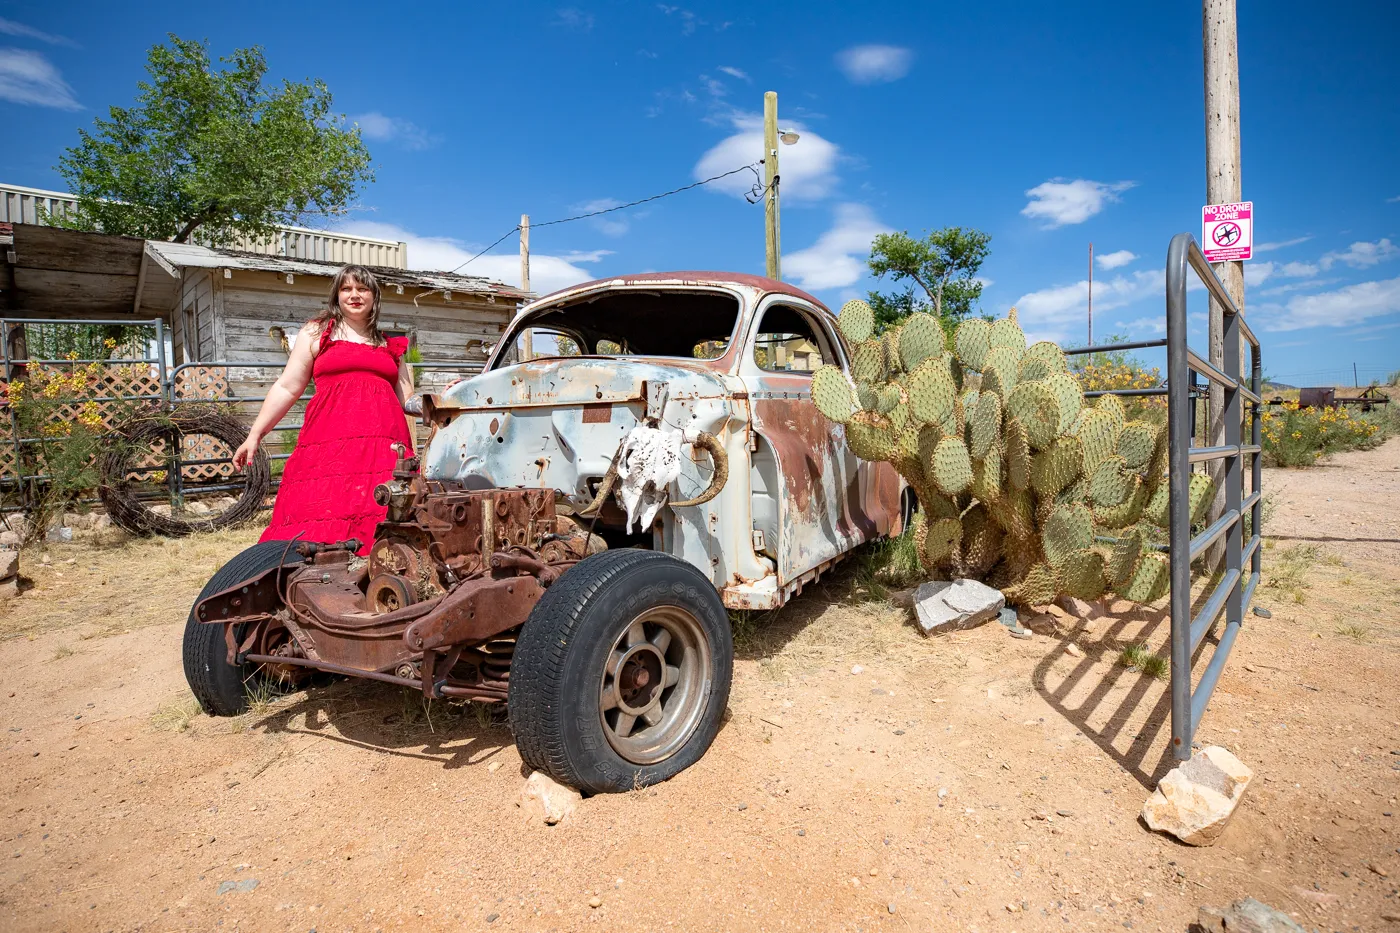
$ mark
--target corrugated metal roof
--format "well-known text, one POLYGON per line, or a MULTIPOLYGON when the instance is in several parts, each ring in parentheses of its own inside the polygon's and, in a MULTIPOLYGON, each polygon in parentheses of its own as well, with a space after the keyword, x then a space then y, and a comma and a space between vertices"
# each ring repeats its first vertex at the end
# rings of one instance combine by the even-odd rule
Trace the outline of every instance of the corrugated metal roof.
MULTIPOLYGON (((170 265, 179 268, 227 268, 332 278, 341 264, 211 248, 192 244, 149 240, 145 247, 170 265)), ((397 285, 466 294, 478 294, 512 298, 529 299, 534 297, 533 293, 482 277, 460 275, 453 273, 409 270, 383 267, 370 267, 382 284, 397 285)))

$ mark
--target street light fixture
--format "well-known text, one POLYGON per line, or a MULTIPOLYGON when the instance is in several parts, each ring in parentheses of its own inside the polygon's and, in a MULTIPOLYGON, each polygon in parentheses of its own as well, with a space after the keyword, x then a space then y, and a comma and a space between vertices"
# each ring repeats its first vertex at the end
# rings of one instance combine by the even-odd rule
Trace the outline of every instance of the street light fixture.
POLYGON ((797 143, 801 137, 796 131, 790 130, 780 130, 779 138, 782 143, 789 146, 797 143))

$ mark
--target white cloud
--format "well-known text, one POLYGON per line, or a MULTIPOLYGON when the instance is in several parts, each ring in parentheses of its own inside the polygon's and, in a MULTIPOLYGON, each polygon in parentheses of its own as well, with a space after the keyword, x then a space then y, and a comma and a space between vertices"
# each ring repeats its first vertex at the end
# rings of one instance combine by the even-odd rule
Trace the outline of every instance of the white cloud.
POLYGON ((732 66, 720 66, 717 70, 736 78, 747 82, 751 82, 749 75, 740 69, 732 66))
MULTIPOLYGON (((799 200, 820 200, 829 194, 836 180, 835 168, 840 150, 835 144, 796 123, 791 127, 800 131, 800 141, 792 146, 780 146, 781 193, 784 198, 799 200)), ((697 180, 711 177, 757 161, 764 153, 761 116, 735 112, 729 119, 738 132, 723 140, 704 154, 696 165, 693 174, 697 180)), ((742 172, 713 183, 711 187, 739 197, 748 194, 757 178, 750 172, 742 172)))
POLYGON ((578 31, 585 32, 591 31, 596 20, 592 14, 574 7, 558 9, 552 25, 561 26, 578 31))
MULTIPOLYGON (((450 271, 471 258, 480 249, 451 237, 420 236, 393 224, 369 221, 355 221, 337 227, 340 232, 407 242, 410 268, 431 271, 450 271)), ((543 294, 600 277, 595 272, 582 268, 578 264, 595 262, 612 253, 607 249, 554 255, 532 252, 530 266, 532 291, 543 294)), ((479 276, 517 286, 520 281, 519 258, 508 239, 499 249, 506 250, 481 256, 457 271, 463 275, 479 276)))
POLYGON ((1317 289, 1340 282, 1340 278, 1328 278, 1326 279, 1316 279, 1311 281, 1299 282, 1276 286, 1261 290, 1258 294, 1262 296, 1274 296, 1301 291, 1317 289))
MULTIPOLYGON (((1272 276, 1275 270, 1275 264, 1271 262, 1251 262, 1244 265, 1244 278, 1246 287, 1256 287, 1272 276)), ((1190 276, 1192 281, 1198 281, 1194 275, 1190 276)))
MULTIPOLYGON (((1087 304, 1089 285, 1087 279, 1066 285, 1051 287, 1022 295, 1015 303, 1023 329, 1030 340, 1050 340, 1061 342, 1068 338, 1076 338, 1087 331, 1087 304)), ((1125 306, 1150 294, 1162 295, 1164 272, 1153 268, 1094 282, 1093 294, 1095 315, 1125 306)))
POLYGON ((1400 250, 1386 237, 1375 243, 1363 241, 1354 242, 1346 251, 1335 251, 1325 254, 1319 261, 1322 269, 1330 269, 1336 262, 1340 261, 1354 268, 1366 268, 1400 254, 1400 250))
POLYGON ((358 124, 364 138, 377 141, 391 141, 411 150, 421 150, 431 147, 436 141, 427 131, 408 120, 388 116, 376 111, 352 116, 352 122, 358 124))
POLYGON ((1400 312, 1400 277, 1388 280, 1365 282, 1314 295, 1296 296, 1283 305, 1271 304, 1257 306, 1251 310, 1251 320, 1263 322, 1264 330, 1283 331, 1322 326, 1344 326, 1356 324, 1372 318, 1400 312))
POLYGON ((909 48, 880 44, 868 44, 851 47, 836 54, 836 64, 847 78, 854 83, 863 85, 892 82, 904 77, 911 68, 914 53, 909 48))
MULTIPOLYGON (((607 236, 616 237, 624 235, 630 228, 630 219, 620 212, 594 217, 589 221, 594 227, 607 236)), ((570 209, 572 214, 584 214, 608 210, 621 206, 624 202, 611 198, 602 198, 574 205, 570 209)), ((634 213, 633 217, 643 216, 634 213)))
POLYGON ((1126 265, 1140 257, 1126 249, 1101 255, 1095 258, 1098 264, 1103 270, 1112 270, 1126 265))
POLYGON ((1389 198, 1386 199, 1386 203, 1400 203, 1400 195, 1395 197, 1389 198))
POLYGON ((1026 217, 1046 219, 1046 229, 1083 222, 1103 210, 1107 203, 1118 200, 1118 194, 1135 186, 1136 182, 1128 181, 1105 183, 1082 179, 1069 180, 1055 178, 1024 192, 1031 200, 1020 212, 1026 217))
POLYGON ((56 68, 37 52, 12 48, 0 48, 0 98, 15 103, 69 110, 83 109, 74 98, 72 88, 64 81, 56 68))
POLYGON ((1120 321, 1117 326, 1123 328, 1129 338, 1137 338, 1146 333, 1158 335, 1164 335, 1166 331, 1166 320, 1164 315, 1157 317, 1143 317, 1125 323, 1120 321))
POLYGON ((0 33, 19 37, 30 38, 51 44, 73 47, 78 47, 76 43, 66 37, 47 33, 14 21, 0 18, 0 33))
POLYGON ((1300 278, 1311 277, 1317 275, 1319 271, 1319 266, 1311 263, 1294 261, 1282 264, 1279 268, 1279 273, 1285 277, 1300 278))
POLYGON ((1269 242, 1257 244, 1253 248, 1255 252, 1267 252, 1294 246, 1311 240, 1313 237, 1309 235, 1295 238, 1285 241, 1269 242))
POLYGON ((833 226, 820 236, 812 246, 786 255, 782 261, 784 277, 796 281, 801 287, 811 290, 851 287, 869 271, 866 262, 874 236, 891 229, 878 221, 869 207, 856 203, 844 203, 836 206, 833 226))

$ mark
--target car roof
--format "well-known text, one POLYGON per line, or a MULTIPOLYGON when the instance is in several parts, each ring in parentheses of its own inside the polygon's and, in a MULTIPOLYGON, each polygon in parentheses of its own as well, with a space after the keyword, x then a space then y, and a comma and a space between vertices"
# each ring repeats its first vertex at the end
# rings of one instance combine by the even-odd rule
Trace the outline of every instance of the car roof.
POLYGON ((749 287, 766 293, 784 294, 799 298, 826 312, 831 313, 825 304, 810 294, 788 283, 758 275, 742 273, 711 271, 673 271, 669 272, 655 272, 618 276, 611 276, 561 289, 535 300, 532 304, 542 302, 562 294, 588 290, 596 287, 617 283, 625 285, 653 283, 672 283, 692 285, 733 285, 749 287))

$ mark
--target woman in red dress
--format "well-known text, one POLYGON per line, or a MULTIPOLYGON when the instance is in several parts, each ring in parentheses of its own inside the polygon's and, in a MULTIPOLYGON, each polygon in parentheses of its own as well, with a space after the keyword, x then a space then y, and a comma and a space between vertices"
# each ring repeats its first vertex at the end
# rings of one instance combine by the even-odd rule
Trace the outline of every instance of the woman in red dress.
POLYGON ((404 357, 409 344, 406 337, 383 338, 377 327, 381 288, 370 270, 353 265, 342 268, 333 281, 327 311, 301 328, 284 371, 269 392, 245 440, 232 457, 235 468, 242 469, 255 454, 262 439, 292 407, 313 377, 316 391, 309 403, 295 450, 286 463, 270 523, 260 541, 299 539, 327 543, 356 538, 362 543, 361 553, 367 555, 377 524, 387 511, 372 500, 375 486, 390 479, 397 459, 394 444, 412 445, 403 409, 413 390, 412 376, 404 357))

